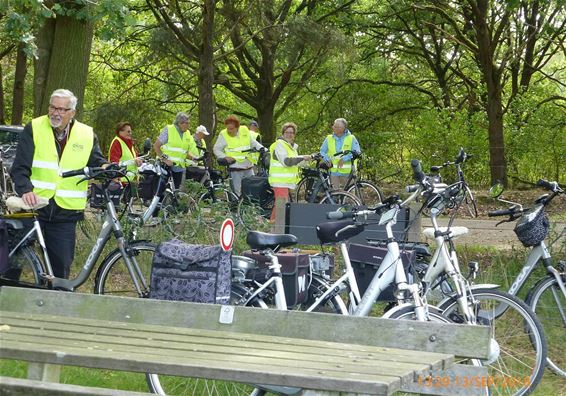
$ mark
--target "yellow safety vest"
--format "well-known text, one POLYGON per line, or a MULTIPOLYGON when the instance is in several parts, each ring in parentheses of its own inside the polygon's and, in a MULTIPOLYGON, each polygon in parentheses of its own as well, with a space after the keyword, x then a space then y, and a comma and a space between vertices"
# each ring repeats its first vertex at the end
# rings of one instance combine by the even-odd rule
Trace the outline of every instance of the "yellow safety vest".
POLYGON ((168 140, 166 144, 161 147, 162 153, 167 155, 169 160, 173 161, 174 164, 181 167, 185 167, 186 165, 187 154, 189 151, 195 144, 194 140, 189 131, 184 132, 181 137, 175 125, 168 125, 168 140))
POLYGON ((75 120, 69 134, 68 139, 60 159, 57 150, 55 140, 49 118, 45 115, 32 120, 32 130, 34 145, 34 153, 30 178, 34 187, 33 192, 40 196, 48 199, 54 197, 56 204, 62 208, 72 210, 84 210, 87 200, 88 182, 76 184, 83 176, 78 176, 63 178, 59 175, 63 172, 86 167, 93 147, 94 134, 92 128, 75 120))
MULTIPOLYGON (((255 165, 256 165, 259 159, 259 153, 248 153, 248 159, 255 165)), ((250 135, 256 142, 257 140, 257 138, 260 137, 261 139, 261 135, 257 132, 249 130, 250 135)))
MULTIPOLYGON (((195 142, 194 146, 191 146, 190 150, 189 148, 189 153, 195 157, 201 157, 204 153, 203 151, 199 150, 196 141, 193 136, 193 141, 195 142)), ((186 160, 187 166, 196 166, 199 165, 195 162, 189 159, 186 160)), ((206 149, 207 147, 205 139, 201 139, 201 147, 206 149)))
POLYGON ((277 159, 274 153, 276 146, 281 142, 286 149, 288 157, 297 157, 298 155, 297 150, 292 147, 288 142, 282 139, 279 139, 270 146, 270 151, 271 157, 269 171, 269 176, 268 180, 271 185, 276 184, 291 184, 296 185, 299 179, 299 169, 298 165, 290 166, 286 166, 277 159))
MULTIPOLYGON (((341 158, 339 156, 334 158, 334 154, 338 151, 336 151, 336 142, 332 134, 327 136, 328 148, 328 156, 331 158, 333 166, 332 171, 337 172, 343 174, 350 174, 352 167, 351 160, 347 161, 344 161, 342 168, 338 168, 337 165, 341 158)), ((342 151, 351 150, 353 142, 353 134, 350 134, 345 137, 341 150, 342 151)))
MULTIPOLYGON (((124 162, 128 161, 132 162, 127 165, 127 175, 130 180, 137 174, 137 166, 133 160, 137 156, 133 145, 131 150, 123 140, 117 136, 111 141, 110 149, 116 140, 120 143, 121 147, 122 154, 120 158, 120 162, 124 162)), ((128 179, 124 177, 120 180, 127 183, 128 179)), ((110 150, 109 148, 108 158, 110 158, 110 150)))
POLYGON ((220 133, 224 138, 228 146, 224 150, 226 155, 235 159, 237 163, 242 163, 249 158, 250 153, 241 151, 251 149, 251 138, 249 129, 245 126, 240 126, 238 131, 238 135, 234 137, 229 135, 227 129, 222 130, 220 133))

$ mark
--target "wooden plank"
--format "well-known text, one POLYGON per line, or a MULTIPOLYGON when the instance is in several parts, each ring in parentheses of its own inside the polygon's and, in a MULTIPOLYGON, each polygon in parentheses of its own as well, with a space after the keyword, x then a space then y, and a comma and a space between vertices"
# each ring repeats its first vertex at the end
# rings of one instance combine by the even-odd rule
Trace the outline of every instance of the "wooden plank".
MULTIPOLYGON (((179 342, 186 350, 175 353, 161 347, 146 347, 147 351, 139 351, 125 343, 123 350, 116 348, 117 343, 109 343, 111 349, 103 349, 107 345, 88 334, 88 330, 83 329, 80 335, 90 341, 92 345, 83 340, 79 343, 73 342, 73 335, 69 338, 64 328, 65 323, 58 323, 60 334, 45 334, 45 323, 31 317, 22 322, 28 326, 20 328, 7 324, 0 334, 2 342, 2 352, 5 357, 93 367, 101 367, 144 372, 151 368, 157 370, 162 364, 167 367, 166 374, 197 376, 254 382, 271 383, 307 387, 320 386, 332 383, 332 389, 351 390, 357 388, 348 382, 366 381, 366 386, 375 389, 383 384, 383 390, 389 390, 391 385, 398 387, 401 380, 405 381, 412 380, 416 371, 426 376, 431 365, 440 366, 445 365, 445 361, 434 362, 430 360, 419 369, 415 366, 387 360, 400 354, 391 354, 389 349, 371 347, 366 352, 367 356, 360 356, 358 351, 354 355, 343 349, 344 345, 334 346, 336 356, 326 363, 321 362, 320 356, 308 357, 305 362, 299 362, 298 351, 292 359, 278 355, 274 352, 270 358, 266 356, 260 360, 254 355, 247 362, 240 355, 244 353, 238 350, 233 356, 221 350, 217 354, 201 352, 202 357, 194 353, 190 341, 179 342), (302 385, 298 385, 294 379, 290 384, 284 381, 294 376, 302 378, 302 385), (194 366, 188 371, 186 362, 190 362, 194 366), (281 373, 285 373, 281 379, 273 379, 281 373), (246 377, 247 372, 255 372, 254 376, 246 377), (384 372, 394 374, 390 377, 384 376, 384 372), (54 345, 48 345, 49 340, 54 340, 54 345), (217 377, 219 370, 223 371, 221 377, 217 377), (30 328, 33 323, 37 325, 36 329, 30 328), (375 361, 370 363, 370 354, 375 361), (232 375, 225 374, 232 369, 232 375), (24 334, 17 333, 23 329, 24 334)), ((14 314, 3 312, 1 316, 4 323, 14 314)), ((77 318, 69 326, 78 326, 84 320, 77 318)), ((114 336, 120 340, 130 340, 117 332, 114 336)), ((62 322, 63 318, 50 318, 57 322, 62 322)), ((133 328, 138 325, 127 323, 126 326, 133 328)), ((323 344, 332 347, 332 342, 323 344)), ((320 344, 319 340, 311 342, 315 344, 320 344)), ((153 326, 162 331, 163 327, 153 326)), ((101 326, 97 326, 94 331, 98 331, 101 326)), ((260 343, 265 349, 264 340, 260 343)))
POLYGON ((213 305, 139 299, 122 297, 75 294, 72 299, 60 292, 2 287, 0 291, 0 309, 10 311, 14 307, 27 313, 44 313, 132 323, 167 324, 171 326, 197 328, 212 330, 226 330, 250 334, 277 335, 310 340, 337 341, 351 344, 370 345, 454 354, 465 357, 487 358, 489 353, 489 329, 484 326, 475 326, 408 321, 396 321, 388 319, 361 317, 353 319, 347 316, 289 311, 266 310, 235 306, 234 319, 231 324, 223 324, 210 318, 219 318, 221 307, 213 305))
POLYGON ((11 396, 27 396, 31 395, 36 396, 147 396, 151 393, 136 392, 101 388, 88 387, 50 382, 8 377, 0 377, 0 387, 2 395, 11 396))

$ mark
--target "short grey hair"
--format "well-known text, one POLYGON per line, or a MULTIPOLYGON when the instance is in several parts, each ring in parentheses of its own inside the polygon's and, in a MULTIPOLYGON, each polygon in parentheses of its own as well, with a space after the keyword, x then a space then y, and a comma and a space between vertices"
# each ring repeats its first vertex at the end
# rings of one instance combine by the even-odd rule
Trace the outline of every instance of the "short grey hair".
POLYGON ((187 113, 183 112, 178 112, 173 123, 177 126, 182 122, 188 121, 190 120, 190 116, 187 113))
POLYGON ((346 130, 348 127, 348 123, 346 119, 342 118, 337 118, 334 122, 334 123, 338 122, 342 123, 342 124, 346 130))
POLYGON ((67 98, 69 99, 69 108, 75 111, 78 100, 76 96, 69 90, 65 89, 57 89, 52 93, 50 98, 50 102, 54 97, 67 98))

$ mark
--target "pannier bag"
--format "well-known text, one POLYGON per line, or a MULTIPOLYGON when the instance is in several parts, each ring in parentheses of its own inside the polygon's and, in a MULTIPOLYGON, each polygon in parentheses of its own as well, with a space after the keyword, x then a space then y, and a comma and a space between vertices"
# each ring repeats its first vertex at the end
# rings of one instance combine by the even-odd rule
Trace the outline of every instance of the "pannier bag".
POLYGON ((543 205, 538 205, 523 215, 519 221, 516 224, 514 231, 519 239, 525 247, 535 246, 541 243, 546 237, 548 233, 550 225, 549 220, 544 211, 543 205))
MULTIPOLYGON (((310 282, 308 271, 309 267, 309 255, 289 252, 280 252, 276 254, 282 267, 281 270, 287 305, 289 309, 306 301, 308 297, 307 289, 310 282)), ((266 269, 270 264, 269 258, 254 251, 244 251, 242 255, 256 260, 260 269, 266 269)))
POLYGON ((150 282, 150 298, 165 300, 226 304, 230 303, 231 281, 231 253, 223 251, 219 245, 212 246, 189 244, 177 239, 160 243, 157 248, 153 259, 150 282))
MULTIPOLYGON (((90 207, 98 209, 106 207, 106 203, 104 197, 104 191, 101 184, 90 184, 90 198, 89 203, 90 207)), ((107 189, 110 198, 116 207, 119 205, 123 190, 122 184, 117 182, 113 182, 108 185, 108 191, 107 189)))
POLYGON ((152 174, 148 173, 149 174, 143 174, 139 182, 138 193, 141 199, 147 201, 153 199, 157 192, 157 187, 159 178, 156 174, 152 174))
POLYGON ((273 196, 271 191, 269 187, 268 178, 261 176, 250 176, 242 179, 241 188, 242 196, 246 197, 251 201, 257 203, 261 206, 265 205, 273 196))
MULTIPOLYGON (((374 277, 387 253, 387 248, 383 247, 378 247, 356 244, 350 244, 348 248, 349 257, 354 271, 360 294, 363 295, 374 277)), ((416 255, 414 250, 403 250, 400 253, 403 264, 409 283, 412 282, 412 275, 409 270, 416 261, 416 255)), ((391 284, 384 289, 380 294, 377 301, 396 301, 395 294, 395 284, 391 284)))

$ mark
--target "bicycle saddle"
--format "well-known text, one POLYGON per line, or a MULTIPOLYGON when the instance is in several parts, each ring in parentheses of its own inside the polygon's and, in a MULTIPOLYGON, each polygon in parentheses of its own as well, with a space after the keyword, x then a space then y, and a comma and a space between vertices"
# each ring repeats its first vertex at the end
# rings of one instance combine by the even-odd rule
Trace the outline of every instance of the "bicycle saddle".
POLYGON ((253 249, 259 250, 264 249, 270 249, 274 250, 280 247, 286 247, 291 246, 297 244, 298 240, 297 237, 291 234, 272 234, 256 231, 250 231, 247 235, 246 241, 249 246, 253 249))
POLYGON ((19 212, 25 210, 32 210, 32 209, 36 210, 44 207, 48 205, 49 201, 47 198, 39 197, 39 203, 33 207, 28 206, 21 197, 12 196, 7 198, 5 202, 7 207, 10 212, 14 213, 19 212))
POLYGON ((357 223, 351 219, 350 219, 336 221, 326 222, 318 224, 316 227, 317 236, 322 243, 334 243, 343 241, 361 233, 365 228, 365 224, 357 223))

